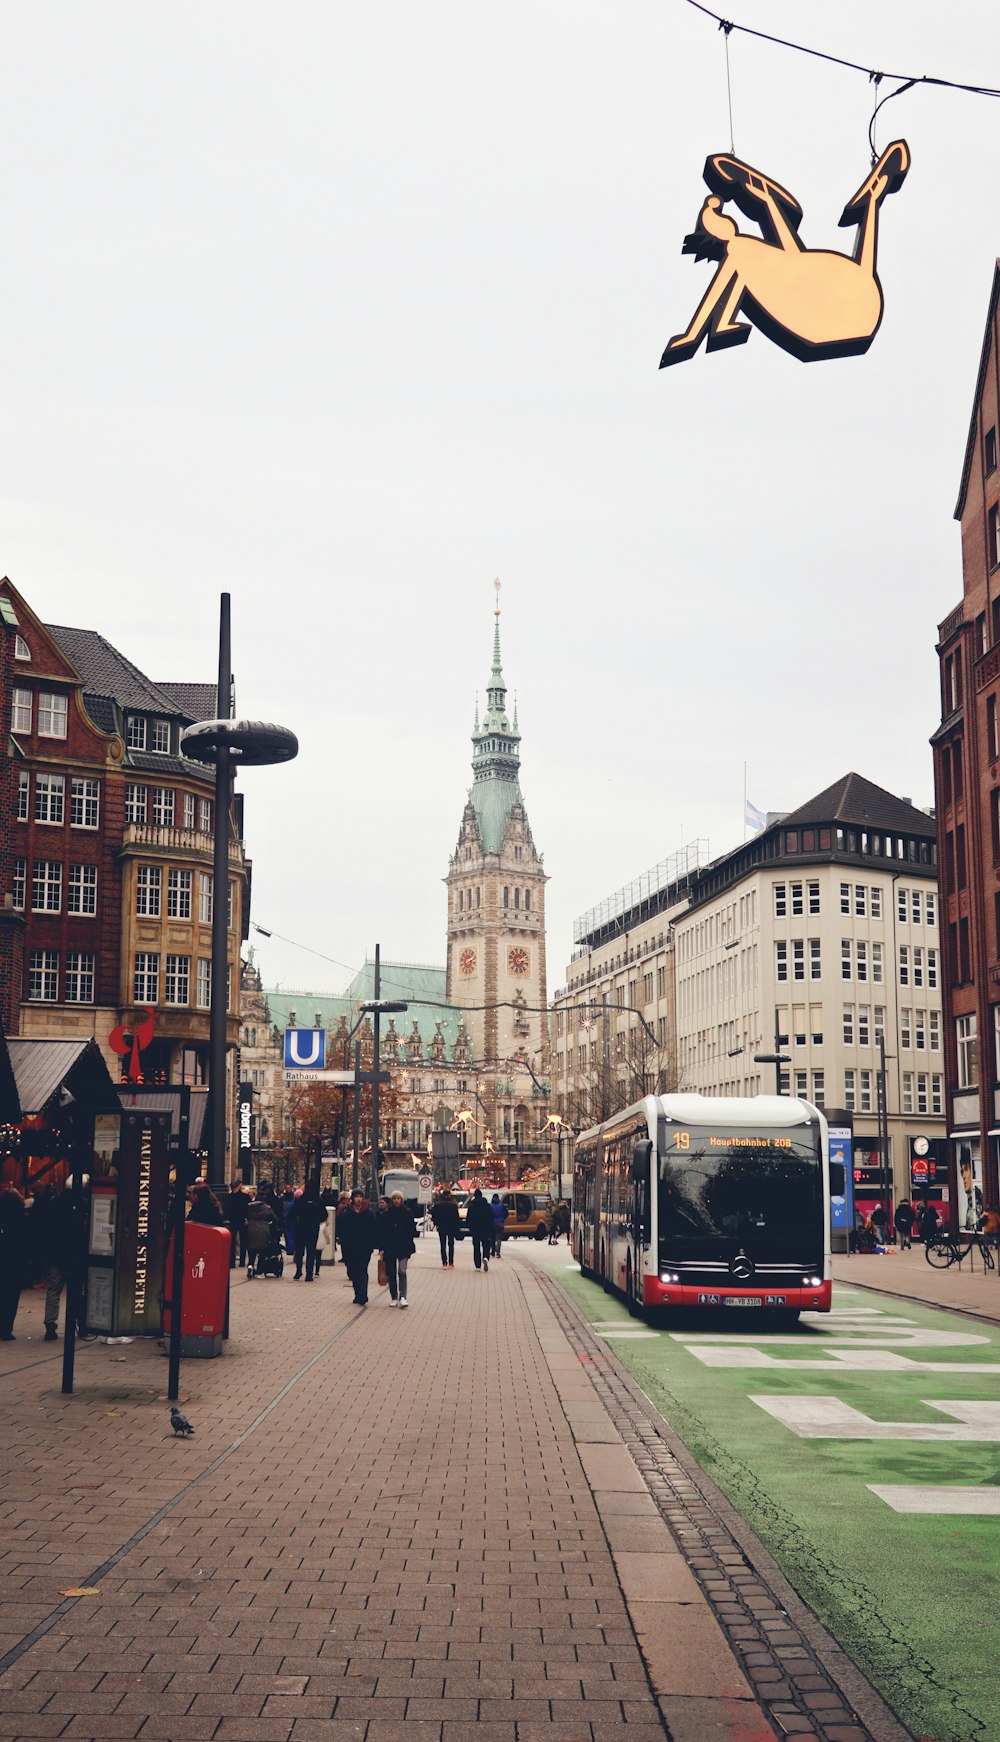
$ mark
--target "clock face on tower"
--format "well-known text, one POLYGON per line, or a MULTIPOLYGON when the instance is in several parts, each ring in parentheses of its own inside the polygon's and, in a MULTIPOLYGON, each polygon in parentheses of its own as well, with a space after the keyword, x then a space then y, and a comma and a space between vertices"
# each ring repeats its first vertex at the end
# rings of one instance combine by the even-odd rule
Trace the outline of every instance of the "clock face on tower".
POLYGON ((520 977, 529 974, 530 962, 528 950, 522 946, 512 946, 507 953, 507 961, 508 971, 513 975, 520 977))
POLYGON ((464 977, 471 977, 475 975, 477 970, 477 953, 474 948, 468 947, 461 950, 459 957, 459 973, 464 977))

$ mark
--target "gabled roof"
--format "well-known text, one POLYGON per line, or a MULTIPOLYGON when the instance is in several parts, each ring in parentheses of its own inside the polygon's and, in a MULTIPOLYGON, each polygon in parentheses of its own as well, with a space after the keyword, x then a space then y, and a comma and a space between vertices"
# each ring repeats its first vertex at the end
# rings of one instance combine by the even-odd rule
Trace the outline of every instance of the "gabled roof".
POLYGON ((989 307, 968 435, 958 499, 954 512, 954 518, 960 519, 964 509, 970 474, 976 447, 976 435, 980 407, 988 364, 1000 292, 1000 258, 995 263, 995 268, 989 307))
POLYGON ((846 775, 797 809, 781 818, 782 827, 824 822, 839 822, 859 827, 912 835, 934 836, 936 832, 934 820, 921 810, 853 772, 846 775))
POLYGON ((212 684, 172 682, 159 681, 157 686, 173 700, 178 711, 192 724, 217 718, 217 688, 212 684))
POLYGON ((117 1090, 94 1039, 72 1040, 8 1037, 6 1043, 22 1115, 42 1112, 63 1087, 89 1109, 97 1111, 116 1111, 118 1107, 117 1090))
POLYGON ((78 671, 87 692, 112 699, 124 708, 175 717, 181 711, 170 695, 149 679, 102 635, 92 630, 50 625, 48 629, 78 671))

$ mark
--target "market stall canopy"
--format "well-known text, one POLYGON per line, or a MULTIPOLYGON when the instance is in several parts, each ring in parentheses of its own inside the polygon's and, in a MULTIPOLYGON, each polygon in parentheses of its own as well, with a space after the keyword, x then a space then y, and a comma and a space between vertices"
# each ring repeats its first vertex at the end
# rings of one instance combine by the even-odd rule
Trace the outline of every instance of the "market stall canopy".
MULTIPOLYGON (((139 1085, 123 1084, 118 1086, 119 1105, 115 1110, 136 1108, 145 1112, 169 1112, 171 1116, 171 1136, 176 1137, 179 1132, 181 1086, 148 1087, 139 1085)), ((199 1086, 191 1088, 188 1145, 190 1150, 202 1149, 209 1095, 207 1088, 199 1086)))
MULTIPOLYGON (((73 1040, 8 1037, 0 1042, 0 1050, 6 1050, 17 1104, 9 1111, 4 1106, 4 1116, 14 1121, 26 1115, 40 1114, 64 1091, 89 1112, 117 1112, 119 1108, 117 1088, 94 1039, 73 1040)), ((6 1077, 0 1063, 0 1094, 6 1077)))

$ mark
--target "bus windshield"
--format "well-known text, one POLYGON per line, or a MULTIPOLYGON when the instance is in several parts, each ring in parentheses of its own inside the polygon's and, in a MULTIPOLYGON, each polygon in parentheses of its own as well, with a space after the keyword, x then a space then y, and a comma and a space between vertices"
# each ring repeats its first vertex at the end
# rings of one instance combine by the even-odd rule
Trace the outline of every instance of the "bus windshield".
POLYGON ((661 1256, 667 1262, 734 1254, 742 1249, 757 1260, 782 1259, 796 1251, 813 1252, 818 1238, 821 1251, 823 1206, 820 1143, 818 1130, 753 1132, 669 1129, 667 1154, 660 1161, 659 1216, 661 1256))

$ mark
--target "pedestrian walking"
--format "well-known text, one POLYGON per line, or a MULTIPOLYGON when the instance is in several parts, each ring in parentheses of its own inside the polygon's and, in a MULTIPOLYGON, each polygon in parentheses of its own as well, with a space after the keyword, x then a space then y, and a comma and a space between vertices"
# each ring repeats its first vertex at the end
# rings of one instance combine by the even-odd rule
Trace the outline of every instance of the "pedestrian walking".
POLYGON ((879 1200, 874 1205, 870 1213, 869 1219, 874 1240, 879 1245, 885 1245, 886 1221, 886 1210, 884 1204, 879 1200))
POLYGON ((229 1194, 225 1208, 225 1219, 230 1229, 231 1239, 230 1268, 245 1266, 246 1256, 246 1219, 251 1197, 249 1190, 238 1177, 231 1182, 229 1194))
POLYGON ((296 1198, 294 1210, 295 1280, 302 1279, 305 1262, 305 1280, 312 1281, 319 1270, 318 1244, 321 1232, 326 1223, 327 1209, 320 1199, 319 1193, 313 1188, 309 1188, 296 1198))
POLYGON ((489 1271, 489 1256, 492 1249, 494 1221, 490 1205, 483 1197, 481 1189, 477 1187, 474 1191, 466 1212, 466 1223, 473 1241, 473 1257, 476 1270, 489 1271))
POLYGON ((494 1225, 492 1255, 499 1259, 502 1255, 502 1245, 505 1231, 506 1209, 498 1193, 493 1193, 489 1206, 494 1225))
POLYGON ((11 1186, 0 1191, 0 1341, 14 1341, 13 1329, 22 1289, 30 1283, 29 1245, 25 1203, 20 1193, 11 1186))
POLYGON ((379 1246, 384 1260, 387 1282, 392 1304, 398 1303, 402 1309, 408 1306, 407 1276, 409 1258, 415 1253, 414 1220, 400 1192, 393 1192, 386 1211, 379 1218, 379 1246))
POLYGON ((348 1274, 354 1289, 354 1304, 361 1306, 368 1306, 369 1268, 371 1257, 378 1243, 378 1229, 376 1217, 361 1191, 352 1193, 349 1210, 338 1222, 337 1233, 348 1274))
POLYGON ((570 1234, 571 1220, 569 1206, 564 1199, 559 1201, 553 1209, 550 1228, 549 1244, 557 1244, 561 1233, 565 1232, 568 1240, 570 1234))
MULTIPOLYGON (((77 1213, 69 1187, 64 1187, 58 1194, 52 1193, 37 1199, 31 1213, 33 1228, 33 1243, 37 1258, 38 1268, 46 1283, 46 1294, 44 1311, 45 1341, 55 1341, 57 1336, 60 1297, 68 1284, 73 1267, 80 1262, 82 1254, 82 1223, 77 1213)), ((77 1335, 83 1333, 82 1319, 78 1324, 77 1335)))
POLYGON ((915 1218, 915 1214, 910 1200, 903 1198, 896 1207, 895 1218, 895 1227, 900 1239, 900 1250, 907 1250, 912 1248, 912 1231, 915 1218))
POLYGON ((460 1219, 458 1206, 446 1186, 431 1208, 431 1220, 438 1232, 442 1266, 446 1268, 454 1268, 455 1241, 460 1229, 460 1219))
POLYGON ((224 1226, 224 1219, 218 1199, 207 1183, 199 1180, 192 1188, 192 1200, 187 1220, 192 1223, 217 1227, 224 1226))
POLYGON ((920 1238, 925 1245, 934 1241, 937 1237, 939 1230, 939 1219, 937 1210, 934 1204, 929 1201, 924 1206, 920 1214, 919 1225, 920 1238))

